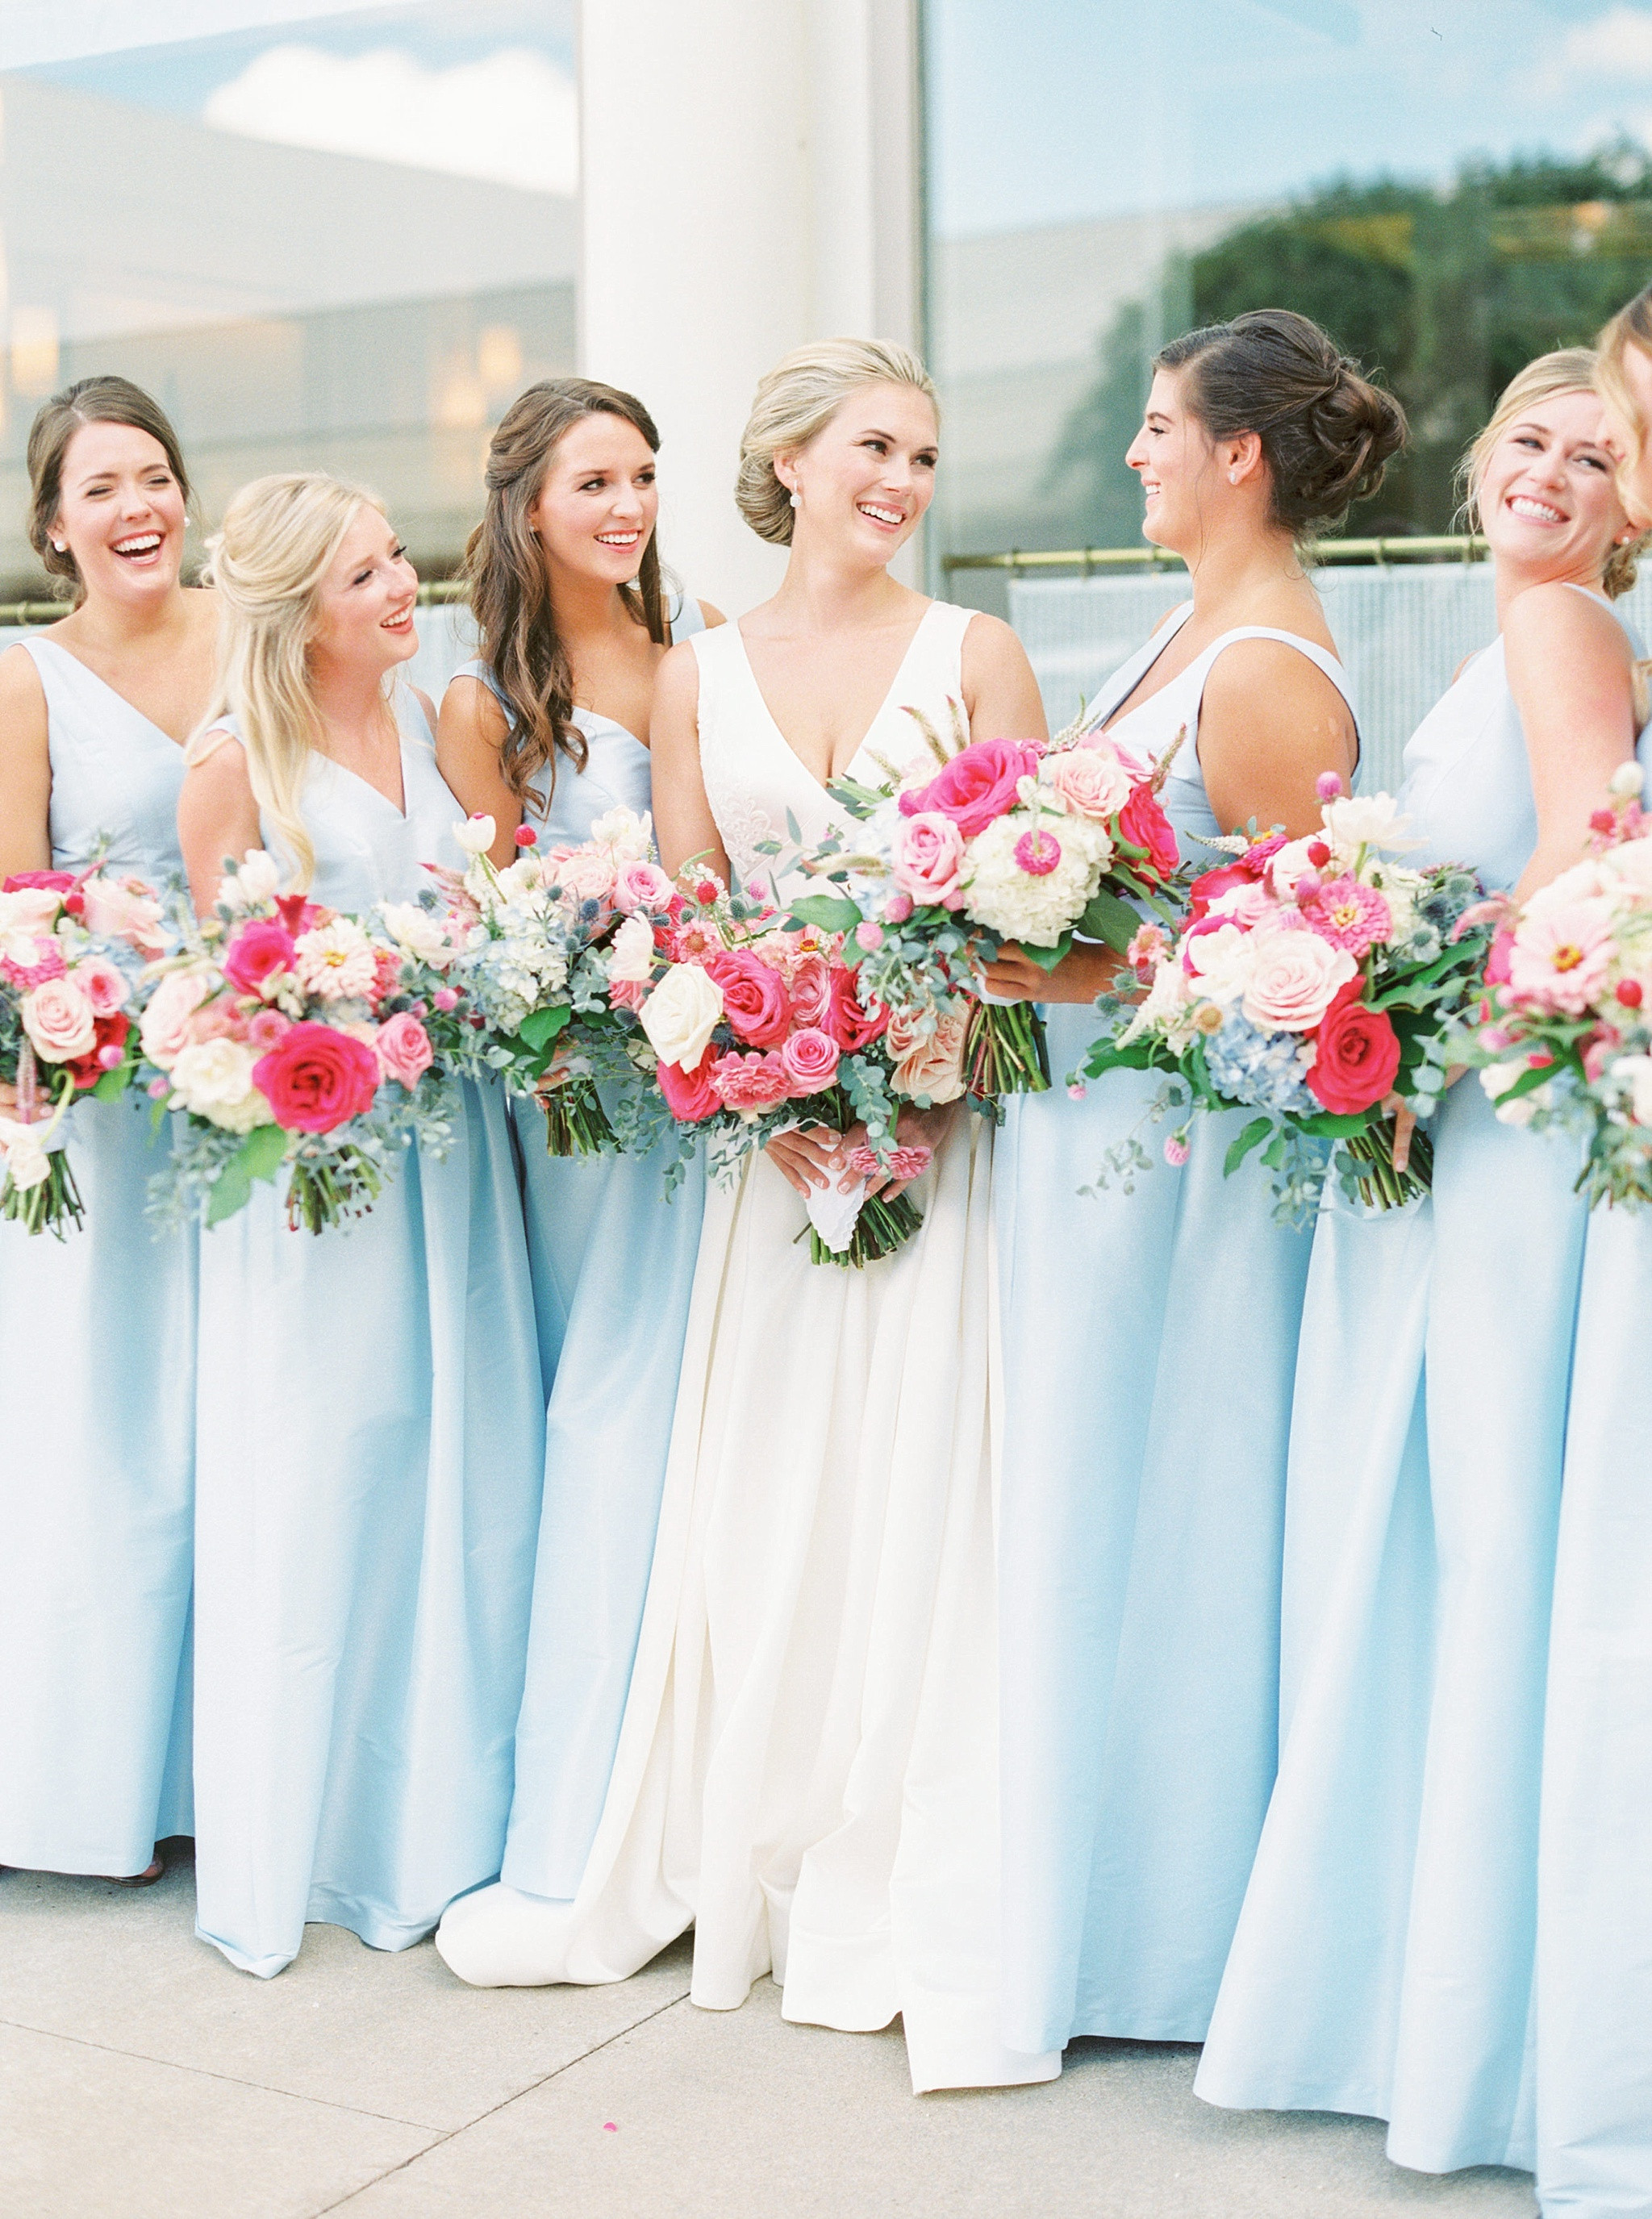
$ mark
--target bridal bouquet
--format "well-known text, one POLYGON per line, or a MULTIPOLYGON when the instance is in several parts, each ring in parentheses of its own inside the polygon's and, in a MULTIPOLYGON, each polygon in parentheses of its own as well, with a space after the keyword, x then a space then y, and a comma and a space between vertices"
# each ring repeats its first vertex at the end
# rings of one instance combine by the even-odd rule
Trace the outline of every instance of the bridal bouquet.
POLYGON ((96 867, 85 873, 34 872, 7 878, 0 888, 0 1076, 14 1091, 14 1113, 0 1116, 0 1217, 21 1223, 33 1235, 49 1229, 59 1240, 85 1215, 67 1154, 68 1118, 75 1102, 88 1092, 108 1101, 124 1091, 136 1065, 132 1020, 143 967, 167 945, 161 902, 145 882, 96 867))
POLYGON ((287 1172, 287 1223, 315 1233, 372 1208, 401 1149, 415 1141, 439 1156, 450 1142, 456 1101, 450 1079, 469 1054, 474 1026, 462 991, 447 979, 453 954, 415 905, 384 904, 382 918, 360 920, 278 891, 277 867, 259 849, 225 873, 214 914, 153 977, 138 1029, 150 1097, 180 1120, 171 1166, 152 1181, 152 1214, 176 1223, 202 1209, 213 1226, 246 1205, 253 1183, 287 1172))
POLYGON ((1594 1203, 1643 1204, 1652 1201, 1652 822, 1641 808, 1642 768, 1631 761, 1612 780, 1612 803, 1592 818, 1591 856, 1537 891, 1521 910, 1506 916, 1491 945, 1478 1023, 1457 1046, 1504 1121, 1540 1130, 1559 1128, 1581 1135, 1587 1151, 1577 1185, 1594 1203))
MULTIPOLYGON (((1091 1048, 1082 1069, 1090 1077, 1120 1066, 1174 1073, 1173 1099, 1198 1110, 1256 1109, 1227 1153, 1229 1174, 1256 1148, 1272 1173, 1281 1222, 1301 1222, 1311 1213, 1334 1154, 1345 1193, 1386 1209, 1426 1190, 1432 1177, 1432 1145, 1419 1128, 1407 1172, 1393 1168, 1394 1119, 1382 1106, 1397 1094, 1419 1119, 1430 1116, 1445 1086, 1450 1029, 1476 998, 1490 930, 1479 880, 1463 866, 1413 870, 1394 859, 1411 846, 1390 796, 1346 799, 1334 773, 1320 779, 1323 831, 1306 839, 1240 838, 1231 861, 1193 880, 1190 908, 1174 939, 1152 923, 1141 926, 1128 952, 1147 991, 1140 1003, 1103 1002, 1114 1029, 1091 1048)), ((1186 1160, 1187 1126, 1164 1144, 1169 1162, 1186 1160)))
POLYGON ((597 820, 588 842, 542 850, 531 826, 517 832, 518 858, 501 871, 487 856, 496 832, 493 818, 477 815, 454 830, 473 861, 463 873, 432 867, 439 892, 440 940, 457 949, 454 979, 464 985, 481 1025, 475 1044, 475 1068, 500 1076, 511 1091, 537 1096, 547 1115, 547 1147, 556 1156, 592 1155, 647 1144, 646 1092, 633 1054, 642 991, 652 973, 656 935, 671 923, 675 889, 653 860, 650 819, 618 806, 597 820), (617 1133, 600 1090, 606 1085, 621 1123, 617 1133))
POLYGON ((1158 798, 1171 758, 1149 772, 1100 733, 1065 733, 1052 744, 1003 739, 972 742, 957 704, 947 739, 915 711, 926 751, 878 789, 840 780, 830 792, 860 824, 854 850, 835 838, 796 862, 835 890, 792 901, 796 919, 853 937, 865 992, 893 1010, 966 1014, 965 1089, 978 1102, 1050 1085, 1043 1023, 1030 1003, 996 1004, 984 997, 978 973, 1011 940, 1044 969, 1053 970, 1080 934, 1125 951, 1142 921, 1135 903, 1158 910, 1178 867, 1176 837, 1158 798))
POLYGON ((901 1020, 870 998, 836 935, 787 924, 776 907, 725 890, 709 878, 680 899, 640 1004, 641 1027, 657 1059, 657 1085, 674 1119, 705 1136, 712 1170, 725 1178, 778 1133, 803 1125, 823 1125, 841 1134, 864 1124, 868 1140, 848 1157, 857 1184, 850 1194, 815 1190, 809 1202, 811 1259, 858 1266, 893 1252, 922 1221, 908 1194, 890 1200, 866 1192, 874 1178, 913 1179, 928 1167, 929 1151, 898 1146, 894 1128, 902 1100, 927 1109, 963 1094, 964 1019, 901 1020))

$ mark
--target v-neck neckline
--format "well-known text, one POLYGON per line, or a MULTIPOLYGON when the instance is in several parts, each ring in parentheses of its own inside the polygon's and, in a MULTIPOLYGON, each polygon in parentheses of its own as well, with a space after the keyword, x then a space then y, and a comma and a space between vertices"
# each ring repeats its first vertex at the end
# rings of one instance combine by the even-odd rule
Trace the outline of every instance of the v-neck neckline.
MULTIPOLYGON (((1102 736, 1108 736, 1147 707, 1176 684, 1186 671, 1177 673, 1127 711, 1124 705, 1133 699, 1142 682, 1193 617, 1195 605, 1190 601, 1185 604, 1179 621, 1169 628, 1155 647, 1153 635, 1146 644, 1155 649, 1136 673, 1127 691, 1106 715, 1102 723, 1090 728, 1102 736)), ((1184 668, 1191 669, 1198 659, 1196 656, 1184 668)))
MULTIPOLYGON (((939 603, 931 599, 917 622, 885 693, 846 765, 831 774, 834 781, 848 777, 862 756, 901 685, 921 634, 939 603)), ((830 785, 819 780, 784 733, 768 705, 751 661, 743 632, 737 618, 732 626, 748 679, 773 736, 813 787, 829 799, 830 785)))
POLYGON ((44 645, 64 656, 120 703, 137 719, 182 755, 187 742, 174 739, 173 736, 134 703, 92 666, 60 643, 43 637, 32 644, 44 645))

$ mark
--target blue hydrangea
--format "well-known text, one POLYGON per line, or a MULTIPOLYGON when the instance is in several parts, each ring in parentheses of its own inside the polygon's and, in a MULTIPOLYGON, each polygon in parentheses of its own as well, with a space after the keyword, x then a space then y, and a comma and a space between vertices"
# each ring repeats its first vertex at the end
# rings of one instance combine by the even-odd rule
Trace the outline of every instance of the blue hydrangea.
POLYGON ((1281 1115, 1312 1114, 1321 1107, 1305 1084, 1301 1059, 1302 1044, 1295 1035, 1262 1033, 1236 1008, 1229 1011, 1220 1032, 1206 1038, 1204 1047, 1207 1066, 1216 1086, 1232 1099, 1281 1115))

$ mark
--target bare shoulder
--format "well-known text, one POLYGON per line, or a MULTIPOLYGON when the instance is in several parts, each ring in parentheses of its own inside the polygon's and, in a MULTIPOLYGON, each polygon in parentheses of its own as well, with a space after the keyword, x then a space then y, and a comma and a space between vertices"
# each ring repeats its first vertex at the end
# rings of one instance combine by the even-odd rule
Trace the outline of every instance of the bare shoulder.
POLYGON ((450 679, 444 691, 439 712, 439 729, 482 738, 496 748, 503 739, 507 725, 506 715, 493 689, 481 679, 470 673, 458 673, 450 679))
POLYGON ((46 706, 44 689, 35 662, 20 642, 0 652, 0 717, 9 718, 34 711, 44 719, 46 706))
POLYGON ((1177 617, 1191 606, 1189 602, 1183 601, 1177 604, 1164 612, 1152 627, 1150 637, 1155 637, 1177 617))
POLYGON ((1236 641, 1224 649, 1211 665, 1204 688, 1205 701, 1224 705, 1265 703, 1270 697, 1292 705, 1327 696, 1340 702, 1343 697, 1331 677, 1307 655, 1280 640, 1251 638, 1236 641))
POLYGON ((702 600, 698 602, 704 626, 707 630, 715 629, 726 624, 728 619, 724 612, 711 602, 702 600))
POLYGON ((245 748, 236 735, 220 725, 214 725, 190 742, 186 760, 184 792, 208 807, 220 799, 226 802, 252 793, 250 774, 245 748))
POLYGON ((1028 665, 1026 650, 1017 634, 1006 621, 987 612, 978 611, 972 613, 963 635, 962 662, 966 683, 978 675, 983 676, 1028 665))
POLYGON ((1506 654, 1516 656, 1556 653, 1616 651, 1626 666, 1633 658, 1632 649, 1624 626, 1608 607, 1593 595, 1557 581, 1531 586, 1515 596, 1505 612, 1502 627, 1506 654))
POLYGON ((691 637, 671 647, 660 662, 655 674, 650 718, 650 735, 663 728, 685 724, 692 728, 699 709, 699 664, 691 637))

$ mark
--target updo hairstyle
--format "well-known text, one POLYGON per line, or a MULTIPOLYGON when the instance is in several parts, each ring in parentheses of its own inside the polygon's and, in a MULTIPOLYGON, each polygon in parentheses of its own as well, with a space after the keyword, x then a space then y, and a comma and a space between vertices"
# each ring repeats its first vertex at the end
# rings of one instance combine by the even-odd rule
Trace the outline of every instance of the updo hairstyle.
POLYGON ((85 592, 71 551, 59 552, 51 539, 51 527, 61 507, 63 467, 68 447, 79 428, 95 423, 111 423, 135 428, 152 437, 162 448, 188 509, 193 495, 176 430, 160 405, 133 382, 115 374, 80 379, 41 405, 31 426, 26 451, 31 492, 27 529, 30 545, 62 593, 78 606, 85 592))
POLYGON ((920 360, 910 351, 891 342, 841 339, 814 343, 792 352, 760 382, 742 440, 735 498, 742 517, 761 538, 781 546, 791 544, 794 519, 790 493, 775 475, 774 457, 779 451, 801 448, 820 432, 852 394, 872 383, 909 385, 922 394, 940 413, 935 384, 920 360))
POLYGON ((1624 372, 1624 357, 1631 345, 1652 357, 1652 286, 1649 286, 1630 301, 1605 324, 1596 340, 1594 387, 1635 430, 1640 447, 1644 446, 1648 428, 1624 372))
MULTIPOLYGON (((1596 392, 1599 385, 1599 363, 1594 350, 1579 347, 1556 351, 1537 357, 1518 372, 1500 394, 1489 420, 1466 451, 1456 473, 1466 519, 1472 530, 1484 530, 1479 504, 1486 471, 1494 453, 1513 423, 1541 401, 1564 395, 1596 392)), ((1644 532, 1624 545, 1612 548, 1605 568, 1601 587, 1609 598, 1618 599, 1636 583, 1637 559, 1648 542, 1644 532)))
POLYGON ((1299 540, 1340 520, 1352 502, 1374 494, 1407 436, 1407 420, 1397 400, 1369 382, 1320 326, 1288 309, 1261 309, 1187 333, 1171 343, 1154 359, 1154 369, 1181 370, 1185 403, 1214 441, 1256 432, 1271 478, 1273 521, 1299 540))

